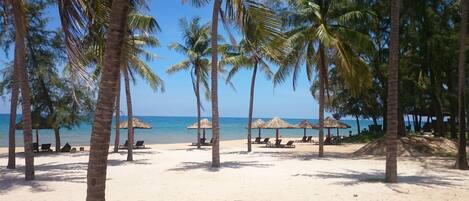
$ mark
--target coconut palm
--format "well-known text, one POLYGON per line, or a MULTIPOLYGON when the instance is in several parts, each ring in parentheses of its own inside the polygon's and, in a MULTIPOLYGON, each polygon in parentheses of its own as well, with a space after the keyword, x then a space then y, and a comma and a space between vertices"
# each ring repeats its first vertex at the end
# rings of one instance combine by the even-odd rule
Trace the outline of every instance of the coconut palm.
POLYGON ((134 131, 132 123, 133 116, 130 86, 130 82, 131 78, 135 83, 134 73, 138 74, 142 79, 146 80, 152 89, 156 91, 159 89, 162 91, 164 90, 164 84, 161 78, 157 76, 147 64, 139 58, 143 57, 149 62, 157 57, 143 48, 159 46, 159 42, 156 37, 150 35, 160 30, 160 29, 156 21, 153 17, 140 14, 134 11, 129 14, 128 26, 128 33, 123 48, 123 54, 121 68, 122 73, 124 76, 124 80, 128 114, 128 144, 129 142, 127 160, 129 161, 133 161, 133 146, 129 146, 134 143, 134 131))
MULTIPOLYGON (((24 139, 25 161, 25 180, 34 180, 35 176, 34 171, 34 159, 32 147, 32 126, 31 107, 31 103, 28 74, 27 73, 25 58, 26 58, 26 49, 25 44, 27 32, 26 10, 24 2, 21 0, 10 0, 6 1, 2 1, 3 7, 11 6, 13 21, 15 32, 15 52, 13 69, 14 77, 18 78, 13 80, 11 105, 9 139, 10 146, 14 141, 14 131, 12 127, 16 121, 16 110, 18 95, 18 88, 21 92, 22 102, 22 110, 23 132, 24 139)), ((9 159, 8 168, 15 168, 15 161, 14 146, 9 147, 9 159)))
MULTIPOLYGON (((221 17, 222 21, 226 28, 229 21, 234 22, 237 26, 242 27, 243 22, 250 17, 251 13, 245 12, 248 7, 259 7, 260 4, 251 0, 214 0, 213 3, 212 18, 211 37, 218 36, 219 14, 221 17), (222 3, 226 4, 222 10, 222 3)), ((216 168, 220 167, 219 140, 220 136, 218 102, 218 79, 217 74, 220 69, 218 66, 218 54, 219 49, 217 40, 211 40, 211 49, 212 47, 211 56, 211 93, 212 125, 212 135, 213 139, 212 152, 212 167, 216 168)), ((190 1, 194 6, 199 7, 207 5, 211 0, 182 0, 183 3, 190 1)), ((229 29, 227 29, 232 43, 235 44, 235 40, 230 33, 229 29)))
POLYGON ((299 0, 292 4, 294 8, 293 12, 288 12, 286 23, 288 29, 287 36, 288 36, 287 45, 292 49, 285 57, 285 61, 276 74, 274 80, 275 84, 283 82, 289 74, 293 74, 293 88, 296 88, 296 82, 300 69, 301 64, 305 63, 306 71, 309 81, 312 76, 313 66, 317 67, 319 82, 319 157, 323 157, 324 147, 323 149, 324 137, 323 129, 325 102, 325 91, 327 84, 327 74, 330 65, 335 66, 341 74, 351 91, 357 94, 360 89, 370 84, 370 78, 368 69, 364 62, 359 58, 358 54, 362 51, 371 49, 372 46, 367 35, 357 31, 351 26, 359 20, 368 16, 366 12, 350 1, 332 0, 328 1, 322 0, 299 0))
POLYGON ((105 188, 107 161, 113 111, 115 100, 117 93, 116 84, 119 74, 119 68, 122 63, 121 59, 123 55, 122 48, 125 42, 125 34, 130 2, 125 0, 117 0, 112 2, 109 25, 109 30, 106 35, 104 62, 101 78, 95 115, 92 131, 90 152, 87 175, 87 201, 96 201, 105 200, 105 188))
POLYGON ((465 111, 466 107, 465 106, 465 89, 466 79, 465 72, 466 62, 465 64, 466 56, 466 41, 468 10, 468 4, 467 0, 461 0, 461 10, 462 8, 461 14, 460 39, 459 63, 458 67, 459 71, 458 77, 459 89, 458 95, 459 107, 459 133, 460 131, 459 137, 458 150, 456 162, 456 168, 463 170, 469 169, 467 160, 466 155, 466 126, 465 120, 466 116, 465 111))
POLYGON ((224 54, 223 60, 222 64, 229 64, 233 66, 228 76, 229 81, 241 68, 252 69, 252 74, 250 90, 249 109, 247 127, 248 131, 247 138, 247 151, 252 152, 251 141, 251 137, 253 108, 255 84, 257 72, 259 67, 269 80, 273 75, 267 62, 268 61, 279 63, 281 55, 281 44, 283 37, 281 31, 281 23, 279 19, 277 19, 275 13, 264 7, 249 8, 248 12, 257 12, 251 15, 248 19, 244 20, 242 29, 244 38, 237 47, 234 47, 234 51, 224 54), (261 17, 268 20, 257 19, 261 17))
POLYGON ((387 117, 386 146, 386 162, 385 181, 389 183, 393 183, 397 182, 397 138, 399 129, 398 128, 398 117, 399 119, 398 110, 398 89, 399 83, 398 79, 399 57, 399 20, 400 0, 391 0, 391 27, 390 42, 388 84, 388 94, 387 117))
POLYGON ((210 65, 210 61, 208 57, 211 51, 210 46, 210 28, 209 24, 199 25, 200 18, 195 16, 189 24, 185 19, 180 19, 180 26, 182 33, 184 44, 176 43, 170 43, 169 48, 187 56, 187 59, 171 66, 166 72, 171 74, 183 70, 190 71, 191 78, 194 92, 196 97, 197 115, 197 148, 201 148, 200 140, 201 134, 200 124, 201 116, 200 86, 201 82, 206 93, 207 99, 209 96, 208 92, 210 91, 208 81, 210 65))

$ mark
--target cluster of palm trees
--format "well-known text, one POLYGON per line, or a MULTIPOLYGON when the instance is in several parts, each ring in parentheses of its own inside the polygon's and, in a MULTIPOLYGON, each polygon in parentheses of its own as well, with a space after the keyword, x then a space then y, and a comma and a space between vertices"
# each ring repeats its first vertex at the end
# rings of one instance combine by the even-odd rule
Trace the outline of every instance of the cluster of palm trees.
MULTIPOLYGON (((367 67, 360 54, 367 50, 371 45, 366 35, 348 26, 350 21, 366 19, 370 16, 350 1, 330 0, 303 0, 291 1, 290 8, 281 15, 273 11, 260 1, 248 0, 190 0, 191 4, 198 7, 213 3, 212 24, 200 24, 197 18, 190 22, 181 19, 184 36, 184 44, 172 43, 169 48, 186 55, 188 59, 172 66, 167 72, 171 73, 181 70, 189 70, 197 100, 198 121, 200 118, 200 84, 202 84, 211 101, 213 142, 212 153, 212 167, 217 168, 221 166, 219 148, 218 76, 224 65, 232 66, 227 81, 241 68, 252 69, 252 74, 249 105, 248 140, 248 151, 252 150, 250 144, 255 82, 259 68, 268 77, 272 77, 277 85, 286 80, 292 74, 294 86, 301 66, 305 66, 308 78, 312 79, 312 73, 316 67, 319 80, 319 157, 324 156, 323 137, 324 108, 327 88, 327 73, 330 66, 335 67, 340 72, 351 91, 358 91, 370 84, 367 67), (242 41, 237 45, 230 33, 230 45, 219 45, 220 38, 218 32, 219 20, 228 27, 227 23, 234 23, 242 34, 242 41), (275 74, 268 68, 272 62, 280 67, 275 74)), ((130 81, 135 73, 146 79, 154 90, 162 89, 163 83, 139 57, 143 56, 149 60, 155 57, 144 48, 158 46, 158 41, 151 34, 160 29, 153 17, 137 14, 138 10, 145 6, 145 0, 97 0, 93 1, 81 0, 58 0, 61 22, 66 42, 70 69, 85 79, 91 79, 87 67, 94 66, 93 74, 99 84, 99 89, 92 130, 90 151, 87 176, 87 201, 105 200, 106 173, 113 114, 119 117, 120 82, 122 73, 124 78, 129 120, 128 141, 133 145, 132 112, 130 90, 130 81)), ((25 35, 27 31, 27 25, 23 0, 2 0, 2 4, 11 7, 15 31, 15 51, 14 70, 15 78, 12 93, 12 114, 16 114, 16 107, 19 91, 22 98, 22 118, 24 125, 24 142, 26 165, 25 171, 27 180, 34 180, 34 160, 32 146, 31 110, 28 80, 25 64, 25 35)), ((397 182, 398 91, 399 19, 400 0, 391 0, 391 35, 388 86, 388 98, 386 142, 386 182, 397 182)), ((467 161, 465 151, 465 118, 464 91, 465 43, 466 27, 462 25, 460 36, 459 81, 459 96, 460 142, 457 164, 458 168, 467 170, 467 161)), ((461 0, 463 25, 467 24, 467 0, 461 0)), ((127 160, 133 160, 132 146, 129 146, 127 160)), ((116 150, 120 133, 116 133, 116 150)), ((9 167, 14 169, 14 162, 9 161, 9 167)))

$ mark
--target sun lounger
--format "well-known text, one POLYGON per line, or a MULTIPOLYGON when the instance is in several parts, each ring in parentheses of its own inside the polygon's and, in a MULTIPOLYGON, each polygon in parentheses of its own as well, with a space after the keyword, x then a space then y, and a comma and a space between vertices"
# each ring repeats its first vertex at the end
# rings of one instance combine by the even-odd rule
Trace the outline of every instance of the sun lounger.
POLYGON ((137 143, 135 145, 135 149, 145 149, 144 141, 137 141, 137 143))
POLYGON ((265 138, 264 141, 261 142, 261 144, 266 144, 270 143, 269 140, 270 142, 270 138, 265 138))
POLYGON ((305 136, 300 140, 295 141, 298 143, 306 143, 307 141, 307 137, 305 136))
POLYGON ((72 146, 68 144, 70 143, 66 143, 63 148, 60 149, 60 152, 70 152, 72 147, 70 147, 72 146))
POLYGON ((261 144, 262 142, 261 141, 261 137, 256 137, 254 142, 253 140, 252 142, 254 144, 261 144))
POLYGON ((41 151, 44 152, 48 152, 52 151, 51 146, 51 144, 42 144, 41 147, 41 151))
POLYGON ((311 143, 313 142, 312 137, 313 136, 308 136, 306 140, 306 142, 311 143))
POLYGON ((280 145, 281 148, 295 148, 295 145, 293 145, 294 141, 291 140, 287 142, 288 143, 284 145, 280 145))
POLYGON ((119 145, 119 147, 117 148, 122 149, 127 149, 129 144, 129 142, 127 139, 124 144, 125 145, 119 145))
POLYGON ((33 143, 33 152, 39 152, 39 147, 38 143, 33 143))

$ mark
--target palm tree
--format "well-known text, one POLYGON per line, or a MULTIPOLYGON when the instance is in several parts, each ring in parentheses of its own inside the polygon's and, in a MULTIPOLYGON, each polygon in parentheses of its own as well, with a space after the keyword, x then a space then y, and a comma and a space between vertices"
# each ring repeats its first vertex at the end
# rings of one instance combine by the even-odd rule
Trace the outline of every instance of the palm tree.
POLYGON ((125 42, 125 35, 130 2, 126 0, 116 0, 112 2, 109 25, 109 30, 107 33, 103 69, 99 89, 98 98, 92 131, 90 153, 87 174, 87 201, 98 201, 105 200, 105 189, 107 162, 113 112, 114 105, 117 92, 117 79, 119 75, 119 68, 122 63, 121 59, 123 55, 123 46, 125 42))
POLYGON ((210 28, 209 24, 199 25, 200 18, 195 16, 189 24, 185 19, 180 19, 180 27, 183 33, 184 44, 176 43, 170 43, 169 48, 187 56, 188 58, 178 63, 171 66, 167 71, 167 73, 174 73, 182 70, 186 70, 190 71, 194 93, 196 97, 197 115, 197 148, 201 148, 200 140, 201 134, 200 124, 201 116, 200 86, 202 82, 206 93, 206 97, 209 98, 208 92, 210 91, 208 84, 208 72, 210 68, 210 60, 207 58, 210 54, 210 28))
MULTIPOLYGON (((25 61, 26 54, 25 45, 25 40, 27 29, 27 25, 25 11, 25 6, 22 0, 15 1, 9 1, 13 9, 14 24, 15 30, 15 50, 14 69, 15 77, 18 77, 19 86, 21 90, 22 104, 22 111, 23 131, 24 139, 25 161, 25 180, 34 180, 35 177, 34 172, 34 160, 32 142, 32 127, 30 94, 28 80, 28 76, 25 61)), ((16 111, 13 111, 14 114, 10 114, 10 120, 15 116, 14 120, 12 121, 16 122, 16 111)), ((12 107, 17 105, 13 104, 12 107)), ((13 96, 12 99, 16 99, 13 96)))
MULTIPOLYGON (((19 83, 18 76, 13 76, 12 88, 11 97, 10 107, 9 132, 9 144, 8 157, 8 161, 7 168, 10 169, 15 169, 16 167, 16 140, 15 138, 16 124, 17 106, 19 94, 19 83)), ((18 75, 17 69, 16 62, 14 62, 13 73, 13 75, 18 75)))
POLYGON ((391 0, 391 28, 390 41, 389 64, 388 83, 387 118, 386 145, 386 165, 385 182, 392 183, 397 183, 397 140, 399 128, 398 127, 398 117, 399 119, 398 110, 398 103, 399 105, 398 96, 399 80, 398 76, 399 62, 399 22, 400 0, 391 0))
POLYGON ((458 95, 459 107, 459 133, 460 131, 459 137, 458 150, 456 164, 456 168, 463 170, 469 169, 467 160, 466 155, 466 129, 465 120, 466 116, 465 111, 465 86, 466 82, 465 75, 466 62, 465 64, 466 56, 465 58, 466 50, 466 41, 468 10, 468 4, 467 0, 461 0, 461 19, 462 17, 460 28, 460 39, 459 63, 458 67, 459 71, 458 77, 459 89, 458 95))
POLYGON ((133 161, 133 145, 134 139, 133 116, 132 103, 131 99, 130 84, 131 79, 135 82, 134 76, 128 76, 137 73, 142 78, 147 81, 151 88, 156 91, 159 89, 164 92, 164 84, 161 78, 157 76, 147 64, 139 58, 144 56, 148 62, 156 58, 157 57, 143 48, 149 47, 158 47, 159 43, 158 39, 150 34, 152 34, 160 30, 160 28, 156 20, 151 16, 143 15, 135 12, 135 10, 129 14, 128 26, 128 35, 126 35, 126 40, 122 50, 124 54, 122 58, 121 70, 124 75, 125 88, 128 114, 128 150, 127 161, 133 161))
POLYGON ((359 20, 368 16, 366 12, 352 2, 347 2, 336 0, 327 1, 323 0, 300 0, 293 4, 295 9, 293 13, 288 13, 288 17, 286 20, 287 27, 291 29, 287 33, 288 37, 287 44, 291 49, 290 53, 286 55, 284 63, 276 74, 274 80, 276 84, 284 81, 287 75, 293 73, 293 88, 295 88, 298 73, 301 64, 305 61, 308 79, 311 81, 313 66, 317 67, 319 82, 319 157, 323 157, 324 147, 323 149, 324 139, 323 127, 325 104, 325 91, 327 84, 327 77, 329 65, 328 60, 332 62, 344 78, 346 83, 353 93, 357 94, 360 89, 366 87, 371 83, 368 69, 364 62, 358 57, 358 52, 371 49, 372 46, 368 36, 355 30, 351 25, 359 20))
POLYGON ((119 149, 120 139, 120 100, 120 95, 121 81, 120 76, 118 76, 117 81, 117 93, 115 107, 115 129, 116 127, 115 133, 115 137, 114 152, 117 153, 119 149))
POLYGON ((273 75, 266 61, 270 61, 278 63, 281 56, 280 46, 282 41, 281 24, 280 20, 276 18, 275 13, 264 7, 250 7, 245 12, 256 12, 255 14, 251 14, 249 18, 243 20, 242 29, 244 38, 236 48, 235 46, 235 51, 224 54, 222 64, 229 64, 233 66, 227 78, 228 81, 242 68, 252 69, 252 74, 250 90, 249 109, 247 126, 248 130, 247 139, 247 151, 252 152, 251 141, 251 134, 253 110, 254 94, 256 77, 259 66, 269 80, 273 75))

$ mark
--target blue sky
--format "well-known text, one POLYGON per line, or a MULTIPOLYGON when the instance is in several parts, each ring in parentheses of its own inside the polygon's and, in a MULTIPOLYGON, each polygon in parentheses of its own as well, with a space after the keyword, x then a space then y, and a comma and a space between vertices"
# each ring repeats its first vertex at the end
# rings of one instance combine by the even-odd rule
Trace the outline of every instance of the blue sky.
MULTIPOLYGON (((203 23, 209 22, 211 17, 211 5, 203 8, 195 8, 188 5, 182 5, 180 0, 151 0, 149 14, 155 16, 163 31, 157 34, 161 47, 150 50, 158 55, 161 59, 149 63, 155 72, 165 81, 166 91, 162 93, 154 93, 148 85, 142 80, 137 80, 136 85, 131 85, 134 115, 179 116, 194 116, 196 112, 195 98, 192 89, 189 72, 182 72, 171 75, 166 74, 165 70, 172 64, 185 59, 181 55, 166 48, 170 42, 180 42, 181 34, 178 24, 178 20, 184 17, 189 19, 195 16, 200 16, 203 23)), ((318 106, 317 101, 313 99, 309 92, 309 84, 303 71, 299 80, 297 89, 293 92, 291 80, 274 88, 272 82, 266 79, 262 74, 257 74, 254 110, 254 117, 271 117, 278 116, 286 118, 318 118, 318 106)), ((234 77, 235 91, 219 78, 219 107, 220 115, 224 117, 246 117, 248 112, 249 90, 251 71, 242 71, 234 77)), ((9 96, 0 100, 0 113, 9 113, 9 96)), ((58 26, 56 7, 50 8, 51 27, 58 26)), ((204 116, 211 116, 210 103, 204 100, 204 116)), ((13 54, 9 54, 9 59, 1 52, 0 57, 0 65, 12 59, 13 54)), ((125 98, 121 98, 121 110, 126 114, 125 98)), ((276 66, 270 66, 276 72, 276 66)), ((222 26, 219 32, 224 33, 222 26)), ((125 94, 122 89, 121 94, 125 94)))

